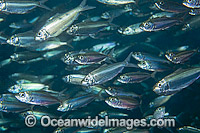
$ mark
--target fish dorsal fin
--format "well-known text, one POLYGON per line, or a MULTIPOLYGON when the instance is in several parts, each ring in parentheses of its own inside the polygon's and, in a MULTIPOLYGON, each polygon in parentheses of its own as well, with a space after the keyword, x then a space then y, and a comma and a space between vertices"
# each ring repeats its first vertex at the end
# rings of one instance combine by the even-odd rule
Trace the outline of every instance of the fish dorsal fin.
POLYGON ((57 13, 55 15, 51 17, 46 21, 47 23, 53 21, 54 19, 55 18, 59 16, 61 14, 57 13))

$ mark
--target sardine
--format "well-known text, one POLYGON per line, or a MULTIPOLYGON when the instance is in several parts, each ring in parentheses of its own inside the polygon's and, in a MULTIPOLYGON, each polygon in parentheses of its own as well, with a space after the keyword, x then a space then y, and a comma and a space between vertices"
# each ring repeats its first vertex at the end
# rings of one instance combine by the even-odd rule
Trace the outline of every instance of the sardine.
POLYGON ((197 80, 200 76, 200 68, 198 67, 196 68, 191 68, 178 70, 171 74, 165 77, 157 83, 154 87, 153 91, 158 94, 161 95, 167 95, 174 94, 178 92, 187 87, 197 80))
POLYGON ((133 92, 129 92, 122 90, 124 89, 113 87, 109 87, 106 89, 105 90, 107 93, 108 94, 112 96, 117 96, 115 97, 122 96, 134 97, 137 98, 135 97, 139 98, 141 97, 141 96, 133 92))
POLYGON ((87 94, 87 95, 80 96, 75 98, 69 99, 66 100, 62 102, 62 104, 56 109, 59 111, 65 112, 71 110, 75 110, 75 109, 83 107, 87 105, 92 102, 95 98, 96 96, 92 94, 91 96, 91 94, 87 94))
POLYGON ((163 11, 170 12, 179 13, 183 13, 188 11, 189 9, 186 7, 176 2, 161 0, 160 0, 154 4, 158 7, 157 8, 163 11))
POLYGON ((194 54, 198 52, 198 50, 194 49, 196 50, 190 50, 178 52, 167 52, 165 55, 166 58, 173 63, 178 64, 183 63, 189 60, 194 54))
POLYGON ((200 1, 198 0, 184 0, 183 3, 183 5, 189 8, 200 8, 200 1))
POLYGON ((149 103, 149 107, 151 108, 155 107, 153 108, 158 107, 164 104, 168 101, 169 101, 169 99, 174 95, 170 95, 166 96, 160 96, 156 98, 151 102, 149 103))
POLYGON ((141 104, 138 102, 139 101, 131 97, 110 97, 106 99, 105 102, 110 106, 114 108, 124 109, 131 110, 136 108, 141 104))
POLYGON ((48 10, 52 10, 50 9, 42 3, 46 2, 46 0, 38 1, 22 0, 18 1, 14 0, 2 0, 1 2, 0 11, 7 13, 14 14, 25 14, 29 12, 31 10, 37 7, 40 7, 48 10))
POLYGON ((181 24, 182 21, 180 19, 174 18, 162 17, 158 17, 160 18, 156 18, 150 19, 144 22, 140 25, 140 28, 145 31, 151 32, 152 31, 158 31, 167 29, 173 26, 181 24))
POLYGON ((136 3, 136 1, 134 0, 96 0, 99 2, 104 4, 113 5, 120 5, 132 3, 136 3))
POLYGON ((59 99, 53 96, 49 93, 44 91, 28 91, 26 92, 20 92, 20 93, 15 95, 16 98, 20 101, 26 103, 35 105, 46 106, 50 105, 57 104, 61 101, 57 100, 59 99))
MULTIPOLYGON (((128 67, 129 63, 128 63, 132 54, 132 51, 129 55, 123 62, 115 63, 108 65, 105 64, 93 71, 88 74, 82 81, 82 85, 89 86, 91 86, 105 83, 106 82, 113 79, 115 77, 125 68, 123 67, 128 67)), ((137 67, 137 66, 133 64, 132 67, 137 67)))
POLYGON ((143 69, 146 70, 151 71, 155 71, 160 72, 170 70, 171 68, 169 65, 169 64, 159 62, 151 61, 140 61, 142 62, 138 63, 138 66, 143 69))
POLYGON ((77 85, 82 85, 81 82, 84 78, 86 75, 76 74, 72 74, 65 76, 62 78, 64 82, 77 85))
POLYGON ((39 83, 20 83, 22 84, 17 84, 13 86, 12 86, 7 90, 12 93, 17 93, 29 91, 35 91, 44 90, 49 88, 49 86, 39 83))
POLYGON ((138 83, 143 82, 143 81, 148 79, 152 77, 154 78, 154 77, 156 73, 157 72, 152 73, 152 74, 144 72, 129 72, 131 73, 126 73, 120 76, 117 80, 118 81, 122 83, 138 83))
POLYGON ((80 14, 80 12, 91 9, 96 8, 94 7, 85 6, 87 0, 83 0, 81 4, 77 7, 67 12, 63 13, 57 14, 53 16, 47 20, 45 25, 38 31, 35 37, 35 40, 38 40, 43 41, 49 38, 58 36, 59 35, 64 31, 77 19, 80 14))

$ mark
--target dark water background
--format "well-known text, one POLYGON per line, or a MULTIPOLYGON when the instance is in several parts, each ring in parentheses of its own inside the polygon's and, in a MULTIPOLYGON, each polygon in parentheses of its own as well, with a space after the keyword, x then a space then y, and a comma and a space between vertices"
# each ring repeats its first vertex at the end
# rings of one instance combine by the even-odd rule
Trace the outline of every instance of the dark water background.
MULTIPOLYGON (((200 39, 200 30, 198 29, 191 30, 178 36, 173 36, 181 29, 182 25, 179 26, 176 26, 164 31, 154 32, 144 32, 138 35, 126 36, 120 34, 116 31, 112 31, 112 35, 108 38, 96 40, 91 38, 78 42, 73 42, 72 44, 75 48, 75 50, 79 50, 88 48, 96 44, 111 41, 115 41, 121 44, 119 47, 127 46, 135 43, 138 44, 129 50, 131 51, 139 51, 148 52, 157 55, 159 52, 146 47, 140 46, 140 43, 145 42, 149 37, 153 40, 149 43, 159 48, 163 51, 166 51, 170 49, 174 49, 180 46, 189 45, 191 50, 199 47, 200 39)), ((14 73, 27 73, 37 75, 50 74, 57 75, 51 87, 53 90, 60 91, 66 88, 72 89, 74 91, 80 91, 80 89, 75 88, 74 85, 65 84, 62 80, 63 76, 72 73, 65 70, 66 65, 60 60, 54 60, 52 61, 42 61, 25 65, 21 65, 14 62, 0 69, 0 93, 7 93, 7 89, 14 84, 8 77, 10 75, 14 73)), ((182 125, 178 124, 176 128, 186 125, 191 125, 200 128, 200 121, 196 118, 200 118, 200 88, 199 90, 200 81, 196 81, 195 83, 175 95, 164 105, 171 116, 175 116, 182 114, 179 119, 182 125)), ((0 28, 2 33, 9 37, 12 35, 12 30, 8 27, 10 23, 18 21, 25 18, 33 18, 33 16, 44 15, 48 18, 57 12, 64 12, 78 6, 82 0, 50 0, 44 4, 54 10, 53 13, 38 7, 29 13, 24 15, 12 15, 6 16, 6 20, 0 24, 0 28)), ((93 102, 86 107, 73 111, 69 111, 66 116, 72 114, 77 115, 78 119, 83 112, 90 112, 91 116, 95 116, 100 112, 106 109, 113 111, 128 113, 130 118, 144 118, 139 108, 130 111, 111 108, 103 101, 99 102, 93 102)), ((146 113, 147 107, 149 102, 157 96, 152 90, 152 88, 156 82, 153 78, 143 82, 148 86, 145 88, 140 84, 123 85, 124 87, 134 91, 135 93, 142 94, 148 93, 148 95, 143 97, 143 102, 142 107, 146 113)), ((96 9, 87 11, 80 13, 82 14, 74 23, 80 22, 88 17, 97 16, 101 15, 105 11, 118 8, 114 6, 109 6, 99 3, 94 0, 88 0, 88 4, 91 6, 96 6, 96 9)), ((138 18, 127 14, 125 14, 113 20, 113 23, 122 27, 125 27, 135 23, 141 22, 147 20, 150 16, 138 18)), ((56 129, 51 127, 47 128, 43 128, 39 126, 34 128, 27 128, 23 125, 18 127, 10 128, 6 132, 35 132, 51 132, 56 129)), ((0 45, 0 60, 6 59, 16 51, 15 47, 8 45, 0 45)), ((48 108, 34 107, 43 110, 54 113, 60 116, 62 113, 57 111, 57 106, 52 106, 48 108)), ((195 65, 199 66, 200 56, 196 54, 190 61, 186 63, 190 66, 195 65)), ((165 76, 173 72, 175 69, 171 67, 171 71, 158 73, 156 78, 159 80, 165 76)), ((3 113, 4 118, 10 118, 21 119, 17 114, 7 113, 3 113)), ((123 61, 129 53, 128 52, 116 60, 123 61)), ((153 129, 154 132, 169 132, 165 129, 153 129)), ((122 73, 135 71, 133 68, 126 68, 122 73)), ((145 12, 151 12, 151 10, 142 6, 140 9, 145 12)), ((43 24, 36 23, 32 29, 35 30, 43 24)), ((66 34, 61 34, 63 40, 67 39, 66 34)), ((182 65, 176 65, 176 68, 182 68, 182 65)), ((19 51, 23 51, 23 49, 16 49, 19 51)), ((17 32, 24 32, 22 29, 17 32)), ((25 123, 22 120, 20 125, 25 123)), ((156 13, 161 11, 152 11, 156 13)), ((135 62, 132 58, 131 62, 135 62)))

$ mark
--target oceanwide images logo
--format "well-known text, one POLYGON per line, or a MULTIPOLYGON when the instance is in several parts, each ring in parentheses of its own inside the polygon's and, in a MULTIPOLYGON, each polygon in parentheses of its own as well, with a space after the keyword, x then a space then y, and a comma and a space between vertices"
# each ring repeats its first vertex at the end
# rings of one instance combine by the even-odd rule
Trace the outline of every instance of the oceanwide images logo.
MULTIPOLYGON (((146 119, 109 119, 106 115, 104 119, 100 118, 100 120, 98 116, 96 116, 93 120, 90 115, 89 117, 85 119, 59 119, 51 118, 48 116, 43 116, 40 118, 40 122, 41 126, 46 127, 87 127, 125 127, 129 130, 130 130, 136 127, 156 127, 154 126, 163 127, 175 127, 175 119, 151 119, 148 123, 146 119)), ((25 119, 25 123, 27 126, 28 127, 33 127, 37 124, 37 120, 38 121, 34 115, 28 115, 25 119)))

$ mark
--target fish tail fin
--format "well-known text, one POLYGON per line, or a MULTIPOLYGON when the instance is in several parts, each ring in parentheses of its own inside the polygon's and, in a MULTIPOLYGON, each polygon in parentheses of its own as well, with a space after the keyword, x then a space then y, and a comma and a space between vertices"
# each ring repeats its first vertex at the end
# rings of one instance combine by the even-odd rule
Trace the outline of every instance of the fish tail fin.
POLYGON ((129 64, 130 60, 131 57, 133 53, 132 51, 124 61, 126 63, 126 67, 131 67, 138 68, 138 66, 136 64, 130 63, 129 64))
POLYGON ((43 4, 47 1, 49 0, 43 0, 38 2, 40 3, 36 6, 43 8, 47 10, 52 11, 52 9, 51 9, 45 5, 43 4))
POLYGON ((118 62, 116 60, 113 56, 114 48, 113 48, 108 55, 109 58, 115 62, 118 62))
POLYGON ((151 73, 151 76, 154 80, 155 78, 155 74, 156 76, 157 71, 153 71, 155 72, 151 73))
POLYGON ((0 62, 0 68, 11 63, 12 60, 10 58, 5 60, 4 60, 0 62))
POLYGON ((132 51, 124 61, 124 62, 128 62, 126 63, 130 62, 130 59, 133 53, 132 51))
POLYGON ((75 48, 67 42, 61 42, 61 45, 66 45, 72 48, 75 48))
POLYGON ((80 5, 81 9, 81 11, 84 11, 96 8, 97 7, 91 6, 86 5, 87 0, 83 0, 80 5))

